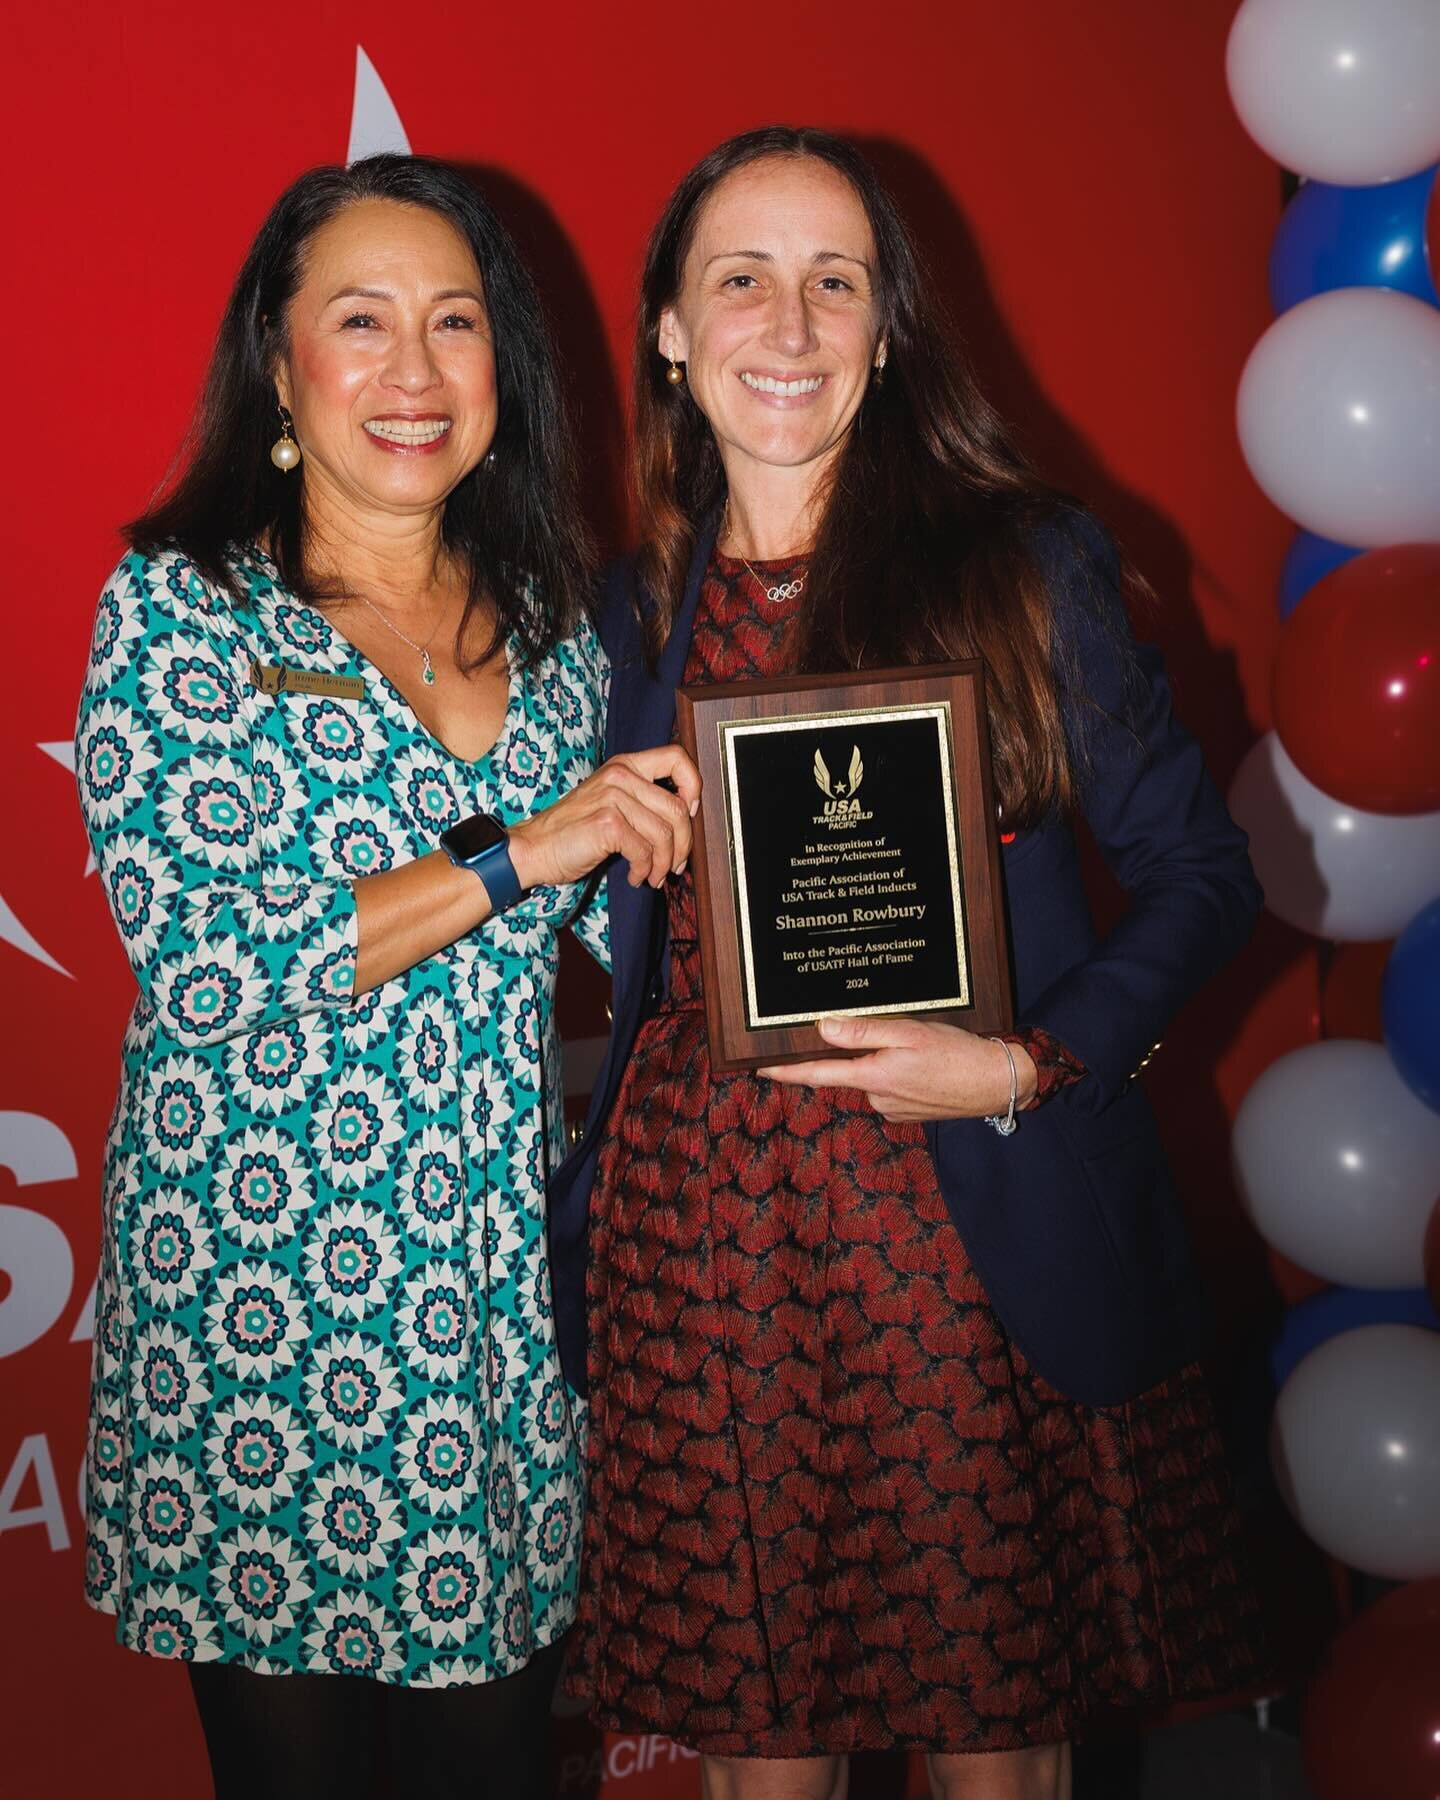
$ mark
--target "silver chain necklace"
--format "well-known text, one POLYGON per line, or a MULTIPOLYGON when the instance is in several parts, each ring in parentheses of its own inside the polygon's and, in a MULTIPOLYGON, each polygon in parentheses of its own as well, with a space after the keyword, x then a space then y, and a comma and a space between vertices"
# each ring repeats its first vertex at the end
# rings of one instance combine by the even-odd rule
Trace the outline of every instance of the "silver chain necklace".
POLYGON ((418 644, 397 627, 382 611, 363 595, 357 593, 353 597, 361 601, 381 622, 394 635, 420 656, 422 665, 422 680, 426 686, 433 686, 436 680, 429 649, 439 628, 444 612, 443 604, 432 629, 424 644, 418 644))
MULTIPOLYGON (((765 595, 766 600, 772 604, 778 604, 799 596, 803 592, 808 574, 803 573, 796 579, 768 586, 754 569, 749 561, 737 548, 735 553, 765 595)), ((727 500, 724 516, 723 536, 733 536, 727 500)))

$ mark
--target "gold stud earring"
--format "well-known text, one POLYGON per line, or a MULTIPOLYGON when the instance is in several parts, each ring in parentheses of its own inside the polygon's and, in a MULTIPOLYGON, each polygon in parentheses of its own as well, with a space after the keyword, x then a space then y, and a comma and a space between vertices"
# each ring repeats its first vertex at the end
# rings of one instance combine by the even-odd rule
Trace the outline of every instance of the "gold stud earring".
POLYGON ((279 405, 278 410, 281 422, 281 435, 271 447, 270 460, 278 470, 287 473, 293 470, 301 461, 302 453, 293 435, 293 420, 289 410, 283 405, 279 405))
POLYGON ((670 386, 677 387, 685 381, 685 372, 672 357, 669 362, 665 377, 670 386))

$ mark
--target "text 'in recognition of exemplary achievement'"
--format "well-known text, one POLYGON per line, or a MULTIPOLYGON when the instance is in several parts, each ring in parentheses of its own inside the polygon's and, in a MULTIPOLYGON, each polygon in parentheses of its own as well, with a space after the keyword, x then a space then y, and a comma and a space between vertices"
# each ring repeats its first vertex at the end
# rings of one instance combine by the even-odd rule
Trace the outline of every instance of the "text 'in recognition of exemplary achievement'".
POLYGON ((1010 1014, 980 665, 956 666, 681 689, 680 734, 699 765, 705 792, 695 854, 697 895, 712 1064, 722 1071, 831 1053, 813 1027, 819 1016, 915 1015, 946 1018, 977 1030, 1004 1030, 1010 1014))

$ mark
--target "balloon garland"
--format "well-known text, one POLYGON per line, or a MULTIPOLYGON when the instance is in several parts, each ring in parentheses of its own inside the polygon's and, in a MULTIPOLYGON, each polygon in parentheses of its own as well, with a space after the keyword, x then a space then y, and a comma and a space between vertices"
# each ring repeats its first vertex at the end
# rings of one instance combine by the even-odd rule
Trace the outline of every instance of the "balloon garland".
POLYGON ((1440 4, 1435 0, 1243 0, 1229 34, 1226 77, 1241 123, 1271 156, 1302 179, 1277 228, 1268 271, 1277 318, 1253 349, 1240 381, 1236 424, 1255 481, 1300 528, 1285 562, 1278 598, 1283 627, 1272 675, 1273 727, 1245 759, 1230 793, 1272 912, 1327 943, 1321 1041, 1281 1057, 1254 1082, 1236 1117, 1232 1150, 1241 1191, 1260 1235, 1294 1263, 1336 1285, 1289 1310, 1271 1357, 1279 1392, 1271 1437, 1277 1484, 1302 1529, 1333 1557, 1367 1574, 1405 1583, 1340 1631, 1311 1690, 1302 1727, 1307 1773, 1319 1800, 1433 1800, 1440 1782, 1440 1254, 1440 179, 1440 4), (1379 979, 1380 940, 1396 939, 1379 979))

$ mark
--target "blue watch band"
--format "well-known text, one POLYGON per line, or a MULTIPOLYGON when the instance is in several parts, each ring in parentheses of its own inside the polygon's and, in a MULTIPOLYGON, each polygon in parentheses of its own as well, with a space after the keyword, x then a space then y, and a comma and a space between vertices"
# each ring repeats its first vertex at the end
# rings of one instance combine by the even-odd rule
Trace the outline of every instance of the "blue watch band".
POLYGON ((482 881, 490 901, 492 916, 504 912, 521 898, 523 891, 509 854, 507 834, 498 821, 487 815, 474 815, 442 835, 440 843, 455 866, 469 869, 482 881), (476 836, 490 839, 476 847, 476 836))

